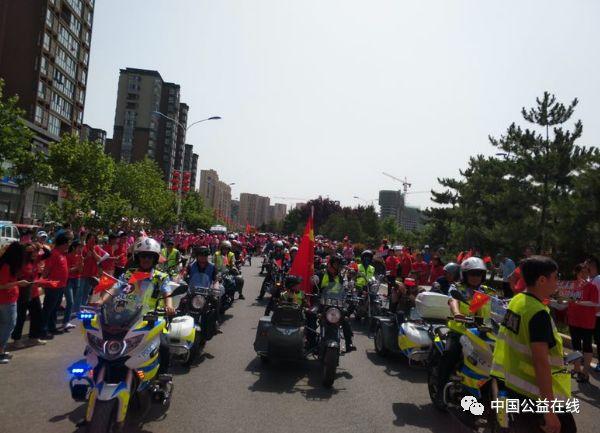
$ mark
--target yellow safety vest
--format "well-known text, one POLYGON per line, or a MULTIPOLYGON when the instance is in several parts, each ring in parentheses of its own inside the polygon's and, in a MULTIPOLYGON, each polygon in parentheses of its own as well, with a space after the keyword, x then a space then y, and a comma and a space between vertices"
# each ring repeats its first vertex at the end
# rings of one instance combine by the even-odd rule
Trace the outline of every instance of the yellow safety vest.
POLYGON ((339 276, 336 276, 332 282, 330 282, 329 274, 326 272, 322 279, 321 284, 321 291, 325 290, 329 293, 334 294, 339 294, 342 290, 342 286, 341 281, 339 276))
POLYGON ((167 259, 166 265, 168 269, 172 269, 176 267, 178 263, 177 262, 177 257, 178 259, 179 252, 177 249, 173 248, 170 254, 168 253, 166 248, 162 248, 161 255, 167 259))
POLYGON ((375 268, 371 265, 367 266, 366 272, 363 264, 358 264, 358 274, 356 280, 356 288, 362 288, 367 285, 367 283, 370 279, 374 277, 375 273, 375 268))
POLYGON ((217 251, 214 256, 214 264, 218 271, 221 272, 225 270, 225 268, 231 264, 235 263, 235 256, 233 252, 228 252, 226 258, 222 255, 221 251, 217 251))
MULTIPOLYGON (((520 293, 514 296, 508 305, 508 309, 498 334, 494 352, 491 374, 503 380, 508 388, 522 395, 535 399, 541 397, 535 378, 535 373, 530 345, 529 323, 533 316, 541 311, 549 312, 548 308, 535 297, 524 293, 520 293)), ((571 377, 565 367, 562 338, 558 332, 553 320, 551 318, 554 338, 556 342, 555 346, 549 349, 549 360, 552 376, 552 390, 555 398, 564 399, 571 398, 571 377)))
MULTIPOLYGON (((165 282, 169 279, 169 275, 167 273, 156 270, 151 271, 153 272, 151 278, 138 281, 139 282, 134 283, 134 291, 138 291, 140 294, 144 313, 155 310, 156 306, 159 301, 161 302, 160 307, 164 301, 160 289, 165 282)), ((138 271, 138 269, 130 269, 125 273, 123 277, 125 281, 128 281, 132 274, 138 271)))
MULTIPOLYGON (((467 299, 468 303, 463 302, 459 302, 459 310, 462 315, 467 316, 474 316, 486 318, 490 318, 491 308, 491 302, 486 303, 481 309, 474 313, 469 310, 471 298, 468 295, 467 287, 463 284, 459 284, 455 286, 463 295, 467 299)), ((490 295, 494 293, 492 289, 484 285, 482 285, 478 288, 486 294, 490 295)))

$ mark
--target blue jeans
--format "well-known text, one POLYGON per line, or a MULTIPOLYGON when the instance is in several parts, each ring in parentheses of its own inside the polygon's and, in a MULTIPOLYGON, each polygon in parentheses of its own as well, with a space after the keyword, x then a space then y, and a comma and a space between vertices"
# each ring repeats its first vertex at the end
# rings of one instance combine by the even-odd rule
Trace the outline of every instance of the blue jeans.
POLYGON ((3 353, 5 347, 14 328, 16 324, 17 316, 17 303, 12 303, 10 304, 0 304, 0 347, 3 353))
POLYGON ((45 291, 45 294, 42 311, 42 333, 45 334, 49 332, 56 331, 57 311, 63 296, 65 288, 58 289, 50 289, 45 291))
POLYGON ((79 305, 75 304, 73 300, 77 299, 80 283, 80 278, 69 278, 65 292, 66 304, 65 313, 63 321, 65 325, 71 320, 71 312, 77 313, 79 309, 79 305))
POLYGON ((87 304, 91 288, 90 279, 89 277, 83 277, 79 279, 79 287, 75 295, 74 300, 74 306, 77 307, 73 310, 77 313, 80 310, 81 306, 87 304))

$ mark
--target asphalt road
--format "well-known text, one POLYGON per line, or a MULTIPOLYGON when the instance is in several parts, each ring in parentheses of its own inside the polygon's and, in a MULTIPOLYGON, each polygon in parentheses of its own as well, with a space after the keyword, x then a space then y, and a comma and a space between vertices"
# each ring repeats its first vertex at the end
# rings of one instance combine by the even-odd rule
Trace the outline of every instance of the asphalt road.
MULTIPOLYGON (((341 358, 338 376, 331 390, 323 389, 320 383, 321 377, 317 361, 292 364, 275 363, 263 366, 256 357, 252 346, 258 320, 265 308, 254 301, 262 279, 257 276, 259 268, 247 266, 244 270, 246 300, 236 302, 222 328, 223 332, 208 343, 202 360, 189 370, 179 367, 175 368, 175 389, 171 406, 167 414, 151 412, 141 428, 129 428, 131 433, 262 432, 292 432, 323 431, 372 433, 387 432, 423 432, 450 433, 464 431, 451 417, 435 410, 430 402, 425 381, 427 371, 409 368, 402 359, 381 359, 374 353, 373 343, 362 330, 355 326, 355 343, 358 350, 341 358)), ((82 432, 75 424, 84 417, 85 405, 72 401, 69 394, 66 367, 79 358, 83 348, 83 339, 78 329, 56 338, 45 346, 14 351, 14 360, 8 365, 0 365, 0 433, 39 432, 51 433, 82 432)), ((580 432, 597 431, 597 421, 600 414, 600 385, 597 375, 592 383, 580 389, 574 381, 574 397, 581 399, 581 413, 575 416, 580 432)))

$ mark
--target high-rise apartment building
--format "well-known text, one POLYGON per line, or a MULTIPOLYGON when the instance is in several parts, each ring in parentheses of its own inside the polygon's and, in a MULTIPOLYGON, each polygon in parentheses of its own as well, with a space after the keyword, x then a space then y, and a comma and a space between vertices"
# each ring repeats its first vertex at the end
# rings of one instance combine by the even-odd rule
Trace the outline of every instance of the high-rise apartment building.
POLYGON ((287 205, 279 203, 276 203, 276 204, 269 206, 269 219, 268 217, 269 222, 279 222, 283 220, 285 218, 287 210, 287 205))
POLYGON ((191 174, 190 182, 191 190, 196 191, 197 187, 196 183, 198 155, 193 152, 193 145, 189 144, 185 144, 184 150, 183 171, 189 171, 191 174))
POLYGON ((380 218, 383 219, 391 217, 396 221, 399 226, 406 230, 412 231, 421 227, 423 223, 423 217, 421 211, 417 208, 406 206, 405 201, 405 197, 401 191, 391 190, 380 190, 379 194, 380 218))
MULTIPOLYGON (((82 127, 86 92, 94 9, 94 0, 0 0, 0 76, 5 82, 4 95, 19 95, 19 105, 25 112, 25 121, 33 132, 36 149, 42 151, 50 142, 55 141, 64 133, 79 133, 82 127)), ((21 199, 25 200, 23 215, 24 222, 42 218, 47 204, 57 199, 59 189, 38 186, 31 188, 25 197, 20 197, 19 191, 7 180, 0 184, 0 219, 19 219, 15 212, 21 199)))
POLYGON ((163 171, 166 181, 170 180, 174 171, 182 169, 184 164, 186 131, 189 106, 180 101, 180 85, 173 83, 165 82, 158 71, 130 68, 120 70, 113 137, 106 151, 117 160, 134 163, 147 157, 156 161, 163 171))
POLYGON ((270 198, 261 196, 256 194, 244 193, 240 193, 240 204, 238 218, 240 225, 244 226, 248 224, 254 227, 258 227, 268 222, 269 218, 269 214, 270 198))
POLYGON ((106 146, 107 137, 107 133, 104 129, 94 128, 86 124, 83 124, 81 130, 80 135, 80 139, 83 141, 98 142, 102 144, 103 148, 106 146))
POLYGON ((205 204, 212 208, 220 218, 226 219, 230 219, 231 213, 231 186, 228 184, 220 180, 218 174, 215 170, 201 170, 199 191, 204 200, 205 204))

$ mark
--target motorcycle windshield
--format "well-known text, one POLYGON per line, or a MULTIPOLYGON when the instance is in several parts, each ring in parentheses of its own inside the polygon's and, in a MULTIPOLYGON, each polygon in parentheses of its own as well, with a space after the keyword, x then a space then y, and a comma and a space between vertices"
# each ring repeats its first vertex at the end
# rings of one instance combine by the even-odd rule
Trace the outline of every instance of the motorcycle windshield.
POLYGON ((131 328, 137 321, 141 320, 143 305, 141 297, 127 291, 127 285, 125 285, 112 297, 105 303, 102 310, 101 321, 103 327, 107 327, 113 330, 126 330, 131 328))

